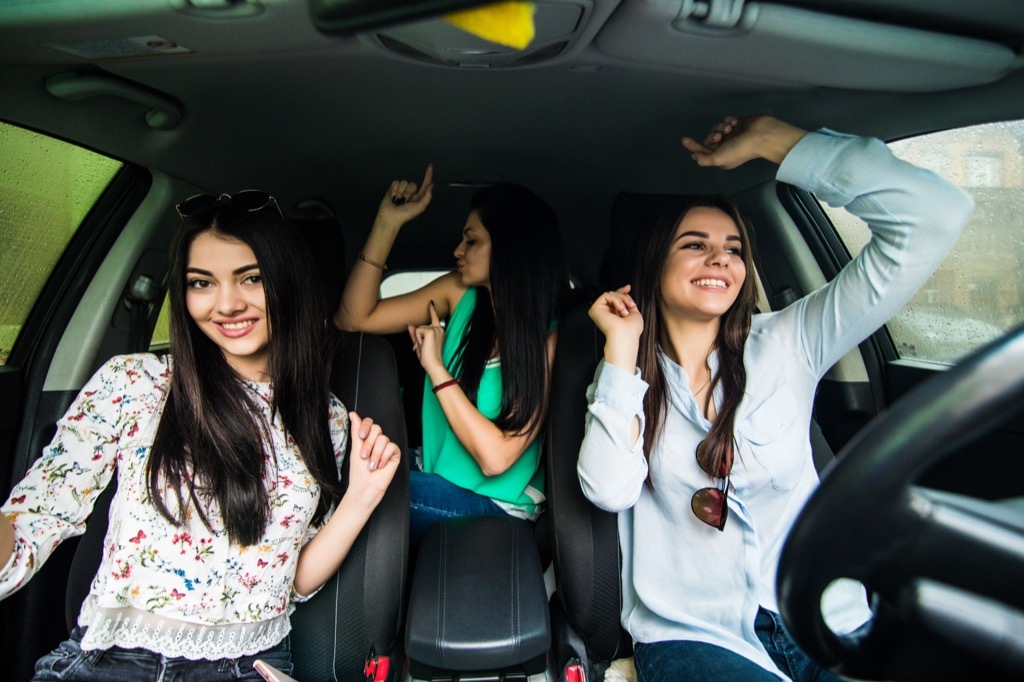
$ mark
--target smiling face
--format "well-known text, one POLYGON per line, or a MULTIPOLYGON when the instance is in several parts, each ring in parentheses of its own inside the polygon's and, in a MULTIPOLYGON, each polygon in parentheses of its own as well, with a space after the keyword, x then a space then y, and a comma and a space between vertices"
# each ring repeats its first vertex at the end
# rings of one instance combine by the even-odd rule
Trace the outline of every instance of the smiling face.
POLYGON ((671 318, 708 321, 719 317, 727 311, 737 299, 746 278, 746 266, 742 255, 744 246, 739 229, 733 219, 721 209, 710 207, 693 207, 684 217, 676 228, 662 272, 660 284, 662 313, 671 318))
POLYGON ((456 248, 454 254, 457 261, 457 270, 465 286, 481 286, 490 287, 491 239, 488 231, 480 220, 478 212, 474 210, 469 213, 462 235, 462 240, 456 248))
POLYGON ((206 231, 196 236, 190 245, 186 275, 186 304, 188 312, 200 330, 220 348, 228 364, 244 379, 259 381, 269 381, 269 319, 260 271, 253 250, 242 241, 206 231))

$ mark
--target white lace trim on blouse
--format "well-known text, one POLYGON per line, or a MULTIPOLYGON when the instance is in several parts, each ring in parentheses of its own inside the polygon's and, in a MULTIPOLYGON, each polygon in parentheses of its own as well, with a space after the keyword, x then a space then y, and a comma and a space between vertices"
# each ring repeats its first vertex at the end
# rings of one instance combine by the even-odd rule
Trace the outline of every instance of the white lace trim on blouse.
POLYGON ((115 646, 125 648, 142 648, 171 657, 183 657, 191 660, 206 659, 236 658, 255 654, 275 646, 290 632, 290 620, 286 613, 269 620, 256 623, 231 623, 220 625, 197 624, 162 617, 146 611, 129 607, 117 608, 98 607, 91 596, 84 602, 78 625, 88 628, 81 643, 82 650, 108 649, 115 646))

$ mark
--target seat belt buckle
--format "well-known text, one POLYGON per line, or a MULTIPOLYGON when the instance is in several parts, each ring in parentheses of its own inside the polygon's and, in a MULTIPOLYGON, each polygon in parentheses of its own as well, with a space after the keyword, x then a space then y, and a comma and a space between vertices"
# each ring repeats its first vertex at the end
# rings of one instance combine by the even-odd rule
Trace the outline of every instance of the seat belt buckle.
POLYGON ((584 666, 578 658, 572 658, 567 663, 562 673, 561 682, 587 682, 587 678, 584 666))
POLYGON ((376 656, 372 646, 364 664, 364 676, 366 682, 386 682, 390 671, 390 657, 386 656, 376 656))

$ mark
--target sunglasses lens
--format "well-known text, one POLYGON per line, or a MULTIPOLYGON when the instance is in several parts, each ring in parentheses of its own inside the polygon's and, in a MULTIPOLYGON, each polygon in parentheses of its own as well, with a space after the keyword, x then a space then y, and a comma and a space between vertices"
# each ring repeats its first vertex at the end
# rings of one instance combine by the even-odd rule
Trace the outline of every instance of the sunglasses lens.
POLYGON ((182 218, 188 217, 198 212, 214 205, 218 201, 216 196, 205 194, 190 197, 182 202, 176 207, 179 214, 182 218))
POLYGON ((707 460, 707 440, 703 440, 697 445, 696 452, 696 457, 698 464, 702 470, 710 476, 717 477, 716 474, 708 469, 709 464, 707 460))
POLYGON ((270 195, 265 192, 258 190, 246 190, 237 193, 231 196, 231 203, 238 208, 248 211, 256 211, 266 207, 271 201, 270 195))
POLYGON ((733 463, 733 453, 732 448, 728 448, 727 452, 720 465, 717 472, 711 470, 711 465, 708 459, 709 455, 706 451, 707 445, 707 440, 702 440, 698 445, 696 449, 696 457, 698 464, 703 471, 713 478, 725 478, 730 474, 733 463))
POLYGON ((703 522, 722 531, 727 520, 728 510, 725 491, 714 488, 702 488, 695 493, 691 500, 691 508, 696 517, 703 522))

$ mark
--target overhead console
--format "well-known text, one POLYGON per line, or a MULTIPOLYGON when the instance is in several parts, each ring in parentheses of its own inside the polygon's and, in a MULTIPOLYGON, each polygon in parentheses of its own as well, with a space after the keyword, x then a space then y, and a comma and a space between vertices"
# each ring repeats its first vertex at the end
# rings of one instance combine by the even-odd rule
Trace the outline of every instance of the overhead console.
MULTIPOLYGON (((527 47, 521 49, 505 46, 483 39, 454 26, 438 16, 412 22, 389 26, 362 34, 365 39, 388 51, 394 56, 440 66, 464 69, 492 69, 535 65, 569 53, 574 45, 586 45, 584 30, 595 7, 590 0, 536 0, 533 4, 534 37, 527 47)), ((605 13, 613 6, 606 2, 605 13)))
POLYGON ((713 73, 828 87, 893 91, 937 91, 993 82, 1023 64, 1012 48, 999 42, 940 31, 926 31, 880 21, 784 4, 738 0, 625 0, 596 37, 595 45, 604 55, 616 59, 689 71, 713 73))

